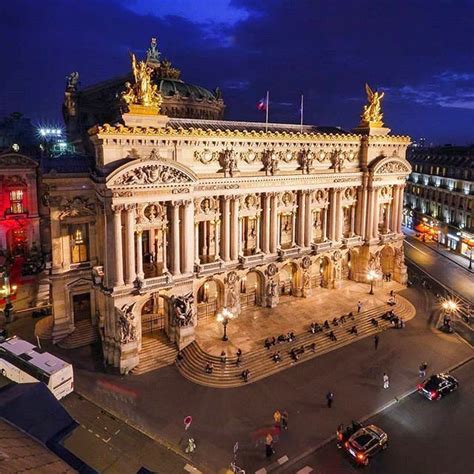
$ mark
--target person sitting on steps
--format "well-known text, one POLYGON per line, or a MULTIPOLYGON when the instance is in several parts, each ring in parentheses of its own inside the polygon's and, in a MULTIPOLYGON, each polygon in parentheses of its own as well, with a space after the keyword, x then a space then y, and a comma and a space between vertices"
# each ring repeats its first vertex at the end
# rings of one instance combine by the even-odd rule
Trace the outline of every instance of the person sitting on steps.
POLYGON ((338 341, 337 340, 337 338, 333 331, 330 331, 330 333, 328 335, 329 338, 334 342, 338 341))
POLYGON ((272 356, 273 361, 276 363, 277 363, 281 362, 281 358, 280 351, 276 351, 278 352, 275 352, 272 356))
POLYGON ((323 324, 324 329, 329 329, 329 324, 328 320, 325 320, 323 324))
POLYGON ((358 331, 356 326, 355 325, 353 326, 352 327, 349 332, 351 333, 349 334, 353 334, 357 336, 358 335, 358 331))
POLYGON ((213 372, 213 364, 210 362, 209 362, 206 364, 205 371, 207 374, 212 374, 213 372))
POLYGON ((376 327, 378 327, 378 321, 376 319, 372 318, 371 320, 371 324, 376 327))

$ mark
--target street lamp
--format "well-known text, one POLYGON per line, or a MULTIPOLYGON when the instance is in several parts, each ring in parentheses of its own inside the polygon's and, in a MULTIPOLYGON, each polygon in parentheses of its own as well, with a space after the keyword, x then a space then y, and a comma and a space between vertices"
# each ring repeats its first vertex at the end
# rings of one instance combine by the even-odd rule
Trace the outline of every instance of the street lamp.
POLYGON ((473 248, 471 245, 470 249, 469 266, 469 270, 473 269, 472 268, 472 264, 473 252, 473 248))
POLYGON ((377 277, 377 272, 374 270, 370 270, 367 275, 367 277, 370 282, 370 290, 369 294, 371 295, 375 294, 374 293, 373 289, 374 281, 377 277))
POLYGON ((217 314, 217 321, 222 323, 224 328, 224 332, 222 340, 226 341, 228 340, 226 328, 229 321, 235 318, 235 316, 231 311, 224 307, 217 314))

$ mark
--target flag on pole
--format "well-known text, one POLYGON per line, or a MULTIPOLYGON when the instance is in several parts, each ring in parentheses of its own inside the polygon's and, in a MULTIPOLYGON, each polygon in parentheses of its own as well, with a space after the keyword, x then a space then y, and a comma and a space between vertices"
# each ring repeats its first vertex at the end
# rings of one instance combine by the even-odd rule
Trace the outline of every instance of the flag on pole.
POLYGON ((257 110, 261 111, 265 111, 267 110, 267 106, 266 99, 265 97, 262 97, 257 104, 257 110))
POLYGON ((301 97, 300 114, 300 131, 302 134, 303 126, 304 106, 304 97, 302 93, 301 97))
POLYGON ((269 91, 267 91, 266 96, 265 98, 261 98, 259 102, 257 104, 257 109, 260 111, 264 111, 266 112, 265 125, 265 131, 269 130, 268 129, 268 125, 269 107, 269 91))

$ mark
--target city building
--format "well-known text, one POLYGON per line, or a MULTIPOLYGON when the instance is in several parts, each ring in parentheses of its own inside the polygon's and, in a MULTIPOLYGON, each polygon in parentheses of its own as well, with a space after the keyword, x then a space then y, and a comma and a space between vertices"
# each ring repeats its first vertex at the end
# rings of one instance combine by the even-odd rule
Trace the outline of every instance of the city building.
MULTIPOLYGON (((53 340, 57 341, 73 336, 81 320, 99 329, 105 361, 125 373, 139 364, 144 338, 157 329, 180 349, 193 341, 196 325, 215 324, 216 313, 224 308, 243 318, 249 306, 275 307, 282 293, 296 298, 317 297, 318 287, 338 288, 345 278, 367 283, 369 274, 388 274, 403 284, 406 280, 401 227, 405 181, 411 169, 405 157, 409 137, 391 135, 383 125, 380 107, 381 94, 370 90, 360 125, 352 133, 329 127, 240 122, 202 117, 202 87, 190 92, 186 107, 174 116, 174 108, 159 108, 167 103, 153 79, 153 71, 160 67, 159 59, 148 68, 151 52, 146 63, 131 57, 135 81, 124 85, 112 95, 121 97, 119 120, 109 123, 95 120, 79 121, 71 130, 76 148, 91 152, 71 160, 57 160, 53 168, 43 174, 44 197, 49 210, 52 251, 51 281, 54 310, 53 340)), ((80 96, 77 86, 68 81, 65 100, 70 102, 71 92, 80 96)), ((106 117, 108 104, 104 102, 104 110, 95 117, 106 117)))
POLYGON ((404 224, 449 248, 471 259, 474 245, 474 147, 465 147, 443 146, 443 147, 411 149, 408 156, 413 169, 408 181, 405 196, 404 224))
POLYGON ((37 187, 37 181, 38 161, 22 153, 10 149, 0 153, 0 249, 1 255, 20 256, 27 256, 31 251, 35 253, 39 252, 41 244, 40 235, 40 218, 38 212, 37 187))

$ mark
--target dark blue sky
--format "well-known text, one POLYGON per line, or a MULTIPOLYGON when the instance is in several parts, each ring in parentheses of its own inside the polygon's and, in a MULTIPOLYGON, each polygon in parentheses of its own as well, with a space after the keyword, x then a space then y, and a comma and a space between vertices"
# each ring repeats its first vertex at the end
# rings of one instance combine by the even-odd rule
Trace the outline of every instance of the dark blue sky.
POLYGON ((337 125, 349 129, 358 124, 360 110, 365 100, 364 82, 387 91, 384 101, 385 123, 396 133, 410 134, 414 139, 422 136, 438 144, 448 143, 474 144, 474 39, 473 34, 474 0, 138 0, 3 0, 0 6, 0 48, 3 68, 0 77, 0 116, 18 110, 40 122, 59 121, 65 77, 71 71, 79 70, 82 87, 120 74, 129 70, 128 49, 143 56, 152 36, 157 36, 160 51, 182 71, 182 79, 212 89, 218 86, 222 89, 229 119, 262 120, 262 115, 254 106, 269 88, 271 96, 270 121, 297 122, 300 94, 305 95, 305 122, 322 125, 337 125))

